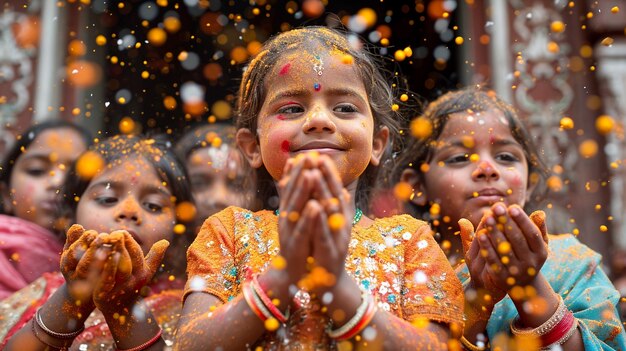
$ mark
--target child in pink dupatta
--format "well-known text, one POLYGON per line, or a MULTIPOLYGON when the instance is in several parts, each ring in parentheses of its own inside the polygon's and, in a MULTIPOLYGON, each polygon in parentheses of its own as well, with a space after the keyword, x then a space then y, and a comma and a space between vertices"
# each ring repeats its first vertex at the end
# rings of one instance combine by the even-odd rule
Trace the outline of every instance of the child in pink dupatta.
POLYGON ((53 231, 58 218, 57 209, 60 198, 58 193, 71 163, 83 152, 90 143, 90 139, 86 131, 71 123, 63 121, 49 121, 32 126, 24 132, 7 153, 0 168, 0 191, 1 197, 0 216, 0 300, 23 288, 45 272, 58 271, 60 255, 63 245, 64 238, 53 231))

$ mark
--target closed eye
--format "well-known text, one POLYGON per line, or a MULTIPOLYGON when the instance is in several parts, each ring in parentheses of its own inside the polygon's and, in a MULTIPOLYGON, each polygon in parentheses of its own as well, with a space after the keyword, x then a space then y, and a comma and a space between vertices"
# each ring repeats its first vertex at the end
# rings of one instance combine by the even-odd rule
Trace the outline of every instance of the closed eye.
POLYGON ((31 176, 36 177, 42 176, 42 175, 46 174, 46 169, 40 168, 31 168, 26 170, 26 173, 31 176))

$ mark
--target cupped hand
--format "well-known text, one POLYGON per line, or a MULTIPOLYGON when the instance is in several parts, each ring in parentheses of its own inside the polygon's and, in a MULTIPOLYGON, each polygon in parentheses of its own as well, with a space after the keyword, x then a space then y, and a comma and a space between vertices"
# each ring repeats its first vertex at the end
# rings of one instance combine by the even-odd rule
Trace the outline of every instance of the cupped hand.
POLYGON ((117 312, 121 314, 126 310, 131 309, 133 305, 140 297, 142 288, 147 285, 154 276, 169 246, 168 240, 161 240, 155 243, 145 257, 140 246, 126 230, 113 231, 104 240, 104 244, 110 246, 111 250, 102 270, 102 274, 96 284, 93 294, 94 303, 104 314, 117 312))
POLYGON ((68 230, 65 243, 60 262, 60 269, 65 279, 70 296, 75 300, 87 304, 91 304, 94 284, 97 280, 101 273, 109 252, 109 248, 102 245, 107 234, 99 234, 95 231, 91 230, 86 231, 81 225, 75 224, 68 230))

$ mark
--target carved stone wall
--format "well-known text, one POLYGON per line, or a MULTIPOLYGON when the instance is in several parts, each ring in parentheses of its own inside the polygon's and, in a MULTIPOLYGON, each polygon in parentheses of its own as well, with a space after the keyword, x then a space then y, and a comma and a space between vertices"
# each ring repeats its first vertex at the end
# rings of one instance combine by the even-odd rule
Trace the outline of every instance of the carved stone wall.
POLYGON ((28 6, 24 6, 24 1, 8 1, 0 11, 0 156, 14 141, 13 129, 21 129, 30 123, 34 101, 34 89, 38 50, 39 46, 41 2, 36 0, 27 2, 28 6))

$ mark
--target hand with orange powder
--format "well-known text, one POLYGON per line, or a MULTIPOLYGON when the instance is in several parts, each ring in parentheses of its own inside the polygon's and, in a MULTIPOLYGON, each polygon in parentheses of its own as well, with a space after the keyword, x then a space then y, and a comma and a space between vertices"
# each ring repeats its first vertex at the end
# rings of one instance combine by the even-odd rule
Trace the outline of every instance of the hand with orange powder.
MULTIPOLYGON (((98 233, 93 230, 86 230, 80 225, 75 224, 67 231, 67 237, 61 260, 61 271, 66 281, 35 315, 38 320, 46 320, 45 324, 40 322, 32 323, 32 328, 39 339, 44 341, 49 347, 62 349, 70 345, 75 337, 82 332, 83 328, 77 330, 77 326, 82 325, 93 310, 97 308, 101 311, 115 340, 117 340, 118 347, 135 343, 130 333, 143 325, 144 316, 152 314, 147 307, 142 305, 141 290, 153 277, 163 258, 169 243, 165 240, 161 240, 154 244, 145 259, 140 246, 127 231, 115 231, 111 233, 98 233), (44 325, 59 335, 52 338, 48 330, 39 330, 44 325)), ((19 346, 29 345, 30 341, 22 338, 19 346)), ((155 327, 153 322, 143 329, 155 327)), ((40 345, 33 343, 32 348, 36 349, 40 345)), ((10 344, 9 349, 18 345, 10 344)), ((163 347, 157 343, 153 347, 163 347)), ((148 331, 153 334, 157 332, 148 331)))
POLYGON ((169 245, 168 240, 161 240, 154 244, 145 258, 140 246, 126 230, 112 232, 105 239, 103 245, 110 245, 111 249, 108 259, 105 263, 100 277, 93 292, 93 300, 97 308, 105 315, 127 310, 135 304, 140 297, 140 291, 154 276, 162 260, 169 245))
POLYGON ((306 274, 307 258, 312 256, 310 243, 314 235, 307 219, 310 215, 313 202, 309 201, 314 190, 314 182, 312 169, 316 162, 312 157, 305 156, 298 159, 290 159, 286 164, 283 178, 277 185, 285 195, 281 199, 278 223, 278 230, 282 257, 286 259, 286 271, 289 282, 295 284, 306 274))
POLYGON ((286 175, 279 184, 284 194, 280 212, 279 225, 279 235, 281 239, 281 256, 285 257, 287 262, 287 272, 296 271, 289 274, 291 283, 302 285, 314 290, 332 286, 337 279, 345 276, 345 267, 343 263, 347 254, 351 225, 346 219, 353 217, 349 212, 350 196, 343 187, 339 174, 332 160, 327 156, 312 152, 288 161, 285 170, 286 175), (304 276, 314 267, 313 271, 321 276, 304 276))
MULTIPOLYGON (((473 224, 465 218, 459 221, 460 233, 465 252, 466 263, 472 279, 470 283, 477 292, 483 302, 480 306, 475 305, 471 308, 466 308, 466 313, 472 321, 470 328, 484 329, 496 303, 509 294, 515 302, 524 303, 515 299, 516 294, 511 290, 515 286, 532 286, 538 291, 545 290, 545 278, 539 273, 548 256, 547 230, 545 222, 545 214, 542 210, 534 212, 529 216, 516 204, 506 207, 505 203, 495 203, 483 216, 474 234, 473 224)), ((544 316, 536 316, 534 318, 540 319, 544 316)))

